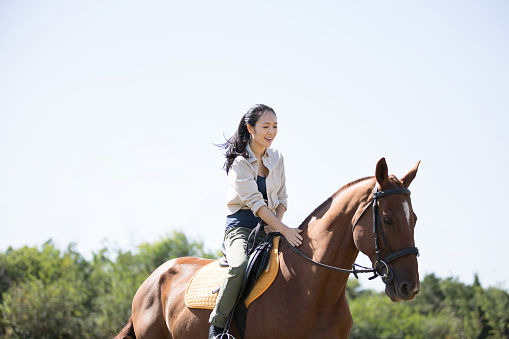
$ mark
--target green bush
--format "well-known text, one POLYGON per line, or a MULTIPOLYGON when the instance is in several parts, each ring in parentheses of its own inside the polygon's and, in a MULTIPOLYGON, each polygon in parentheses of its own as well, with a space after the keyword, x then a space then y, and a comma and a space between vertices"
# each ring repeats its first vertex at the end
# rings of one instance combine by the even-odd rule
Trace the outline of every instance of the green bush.
POLYGON ((135 252, 104 248, 94 255, 89 263, 70 245, 65 252, 59 251, 51 241, 46 242, 40 249, 25 247, 15 250, 11 248, 0 255, 0 336, 6 339, 15 338, 111 338, 124 326, 131 314, 131 305, 134 295, 141 284, 155 268, 170 259, 182 256, 196 256, 212 258, 216 255, 205 252, 201 243, 191 242, 181 232, 175 232, 170 236, 166 236, 152 244, 142 243, 135 252))

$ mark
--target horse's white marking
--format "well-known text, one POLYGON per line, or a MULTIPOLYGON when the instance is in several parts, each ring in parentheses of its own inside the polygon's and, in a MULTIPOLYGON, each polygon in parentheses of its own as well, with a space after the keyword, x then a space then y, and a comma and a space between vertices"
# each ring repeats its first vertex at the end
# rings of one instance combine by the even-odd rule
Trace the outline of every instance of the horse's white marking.
POLYGON ((410 210, 409 205, 407 201, 403 202, 403 205, 405 213, 407 220, 408 223, 410 223, 410 210))

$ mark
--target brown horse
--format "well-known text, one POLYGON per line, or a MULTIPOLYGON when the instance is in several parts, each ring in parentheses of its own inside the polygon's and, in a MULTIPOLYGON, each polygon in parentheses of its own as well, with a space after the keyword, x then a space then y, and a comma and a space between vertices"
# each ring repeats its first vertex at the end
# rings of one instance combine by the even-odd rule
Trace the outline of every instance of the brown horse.
MULTIPOLYGON (((377 163, 375 176, 358 180, 343 187, 317 208, 300 226, 304 240, 299 248, 302 253, 319 263, 342 268, 351 268, 360 250, 368 256, 379 274, 384 276, 385 292, 393 302, 412 300, 420 289, 416 250, 414 242, 414 229, 417 218, 413 211, 408 188, 417 173, 419 162, 400 181, 394 175, 389 176, 386 162, 383 158, 377 163), (373 214, 369 213, 374 205, 373 214)), ((275 280, 268 290, 248 307, 245 338, 348 338, 353 322, 345 295, 349 274, 317 265, 297 254, 287 242, 283 241, 279 249, 280 268, 275 280)), ((116 338, 161 339, 174 339, 207 338, 209 310, 187 308, 184 302, 185 290, 193 274, 212 260, 186 257, 171 260, 157 268, 140 287, 133 300, 132 315, 129 322, 116 338)), ((238 338, 234 323, 230 332, 238 338)))

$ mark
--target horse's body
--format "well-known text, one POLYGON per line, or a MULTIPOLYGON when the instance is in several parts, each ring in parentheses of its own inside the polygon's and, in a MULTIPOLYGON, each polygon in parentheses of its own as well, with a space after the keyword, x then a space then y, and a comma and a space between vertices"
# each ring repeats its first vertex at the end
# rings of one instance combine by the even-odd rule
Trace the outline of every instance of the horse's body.
MULTIPOLYGON (((249 306, 248 310, 245 339, 260 338, 348 338, 353 322, 345 295, 346 286, 349 275, 312 264, 295 253, 286 241, 282 241, 279 249, 280 269, 274 282, 266 292, 249 306)), ((361 179, 342 188, 315 210, 300 226, 304 240, 299 249, 314 260, 329 265, 344 268, 352 267, 359 251, 367 255, 374 264, 377 260, 374 244, 373 217, 364 211, 368 205, 377 181, 381 190, 408 187, 417 172, 418 164, 400 180, 393 176, 389 177, 385 160, 381 159, 377 165, 375 177, 361 179)), ((133 312, 128 324, 116 338, 129 338, 129 333, 138 339, 198 339, 207 337, 210 310, 190 309, 184 303, 185 290, 191 278, 196 271, 212 261, 204 259, 188 257, 171 260, 156 269, 138 290, 133 301, 133 312)), ((383 198, 378 204, 385 234, 390 249, 397 251, 414 246, 414 230, 416 218, 408 195, 395 194, 383 198)), ((393 281, 386 286, 386 294, 394 301, 412 300, 419 291, 419 279, 416 255, 406 255, 393 260, 389 266, 395 275, 393 281)), ((381 243, 381 254, 387 255, 388 249, 381 243)), ((234 325, 231 333, 237 337, 234 325)))

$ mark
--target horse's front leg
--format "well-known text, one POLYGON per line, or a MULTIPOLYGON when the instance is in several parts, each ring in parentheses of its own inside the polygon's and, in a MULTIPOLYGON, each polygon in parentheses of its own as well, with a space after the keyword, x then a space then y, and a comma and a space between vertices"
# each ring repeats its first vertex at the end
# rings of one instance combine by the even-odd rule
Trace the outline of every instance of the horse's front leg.
POLYGON ((336 307, 332 308, 322 308, 317 311, 318 316, 317 319, 320 319, 320 324, 317 324, 310 338, 344 339, 348 339, 353 323, 353 319, 350 312, 346 298, 336 307))

